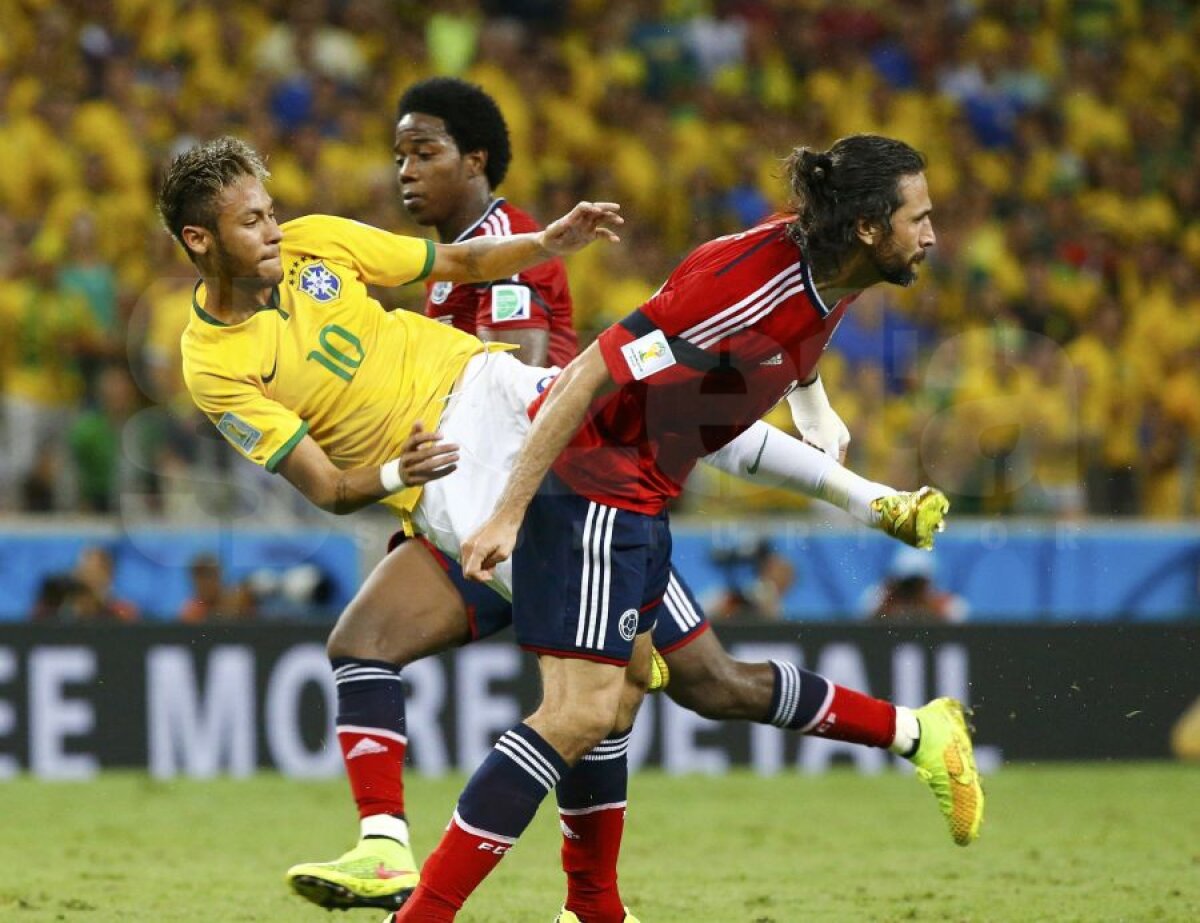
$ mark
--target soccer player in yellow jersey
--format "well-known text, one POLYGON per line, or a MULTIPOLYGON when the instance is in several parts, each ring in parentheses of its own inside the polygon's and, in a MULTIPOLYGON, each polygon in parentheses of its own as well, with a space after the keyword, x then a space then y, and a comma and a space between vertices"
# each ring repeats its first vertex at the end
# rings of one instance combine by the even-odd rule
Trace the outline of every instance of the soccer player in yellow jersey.
MULTIPOLYGON (((238 139, 223 138, 191 148, 173 161, 159 197, 160 215, 202 275, 193 295, 193 312, 182 342, 185 381, 194 400, 231 444, 248 458, 286 476, 318 507, 341 514, 381 500, 406 518, 416 503, 426 469, 402 474, 398 457, 413 428, 434 430, 453 388, 472 358, 488 350, 478 339, 407 311, 387 312, 368 294, 366 284, 397 285, 428 278, 473 282, 501 277, 558 254, 569 253, 598 238, 617 239, 609 226, 621 223, 616 205, 583 203, 541 232, 446 245, 396 235, 342 218, 312 215, 278 225, 263 181, 268 175, 257 153, 238 139)), ((437 470, 453 463, 453 454, 431 449, 437 470)))

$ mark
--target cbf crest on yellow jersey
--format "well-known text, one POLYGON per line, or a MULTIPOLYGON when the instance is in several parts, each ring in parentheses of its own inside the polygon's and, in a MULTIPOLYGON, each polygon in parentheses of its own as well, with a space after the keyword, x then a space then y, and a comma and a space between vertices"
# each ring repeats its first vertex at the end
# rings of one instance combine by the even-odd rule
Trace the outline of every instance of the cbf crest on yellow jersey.
MULTIPOLYGON (((415 421, 435 430, 446 399, 468 359, 486 348, 478 339, 408 311, 387 312, 367 293, 367 283, 392 286, 425 279, 433 264, 434 246, 430 241, 400 236, 347 219, 315 214, 282 224, 281 254, 285 277, 263 309, 235 326, 222 323, 204 312, 202 285, 197 283, 189 324, 182 338, 184 379, 195 403, 240 453, 273 472, 307 432, 341 469, 378 465, 397 456, 415 421)), ((413 509, 421 488, 409 488, 383 501, 401 513, 413 509)))

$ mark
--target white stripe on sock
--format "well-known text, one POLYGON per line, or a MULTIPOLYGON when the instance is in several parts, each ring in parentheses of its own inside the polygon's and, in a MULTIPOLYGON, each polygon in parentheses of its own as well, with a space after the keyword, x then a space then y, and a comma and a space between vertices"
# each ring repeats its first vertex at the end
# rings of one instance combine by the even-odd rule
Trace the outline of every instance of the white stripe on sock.
POLYGON ((553 764, 532 745, 522 737, 510 732, 502 736, 495 746, 545 785, 547 789, 555 787, 560 778, 560 774, 553 764))
POLYGON ((623 809, 627 807, 627 801, 599 805, 578 809, 568 809, 560 807, 558 808, 560 815, 569 816, 578 816, 590 814, 608 810, 623 809))
POLYGON ((367 736, 374 736, 384 738, 395 741, 402 744, 407 745, 408 741, 406 736, 400 733, 375 727, 360 726, 354 725, 343 725, 339 724, 336 728, 336 734, 351 733, 367 736))
POLYGON ((464 821, 456 810, 453 815, 451 822, 466 832, 477 837, 511 845, 516 843, 518 839, 497 834, 477 828, 464 821))

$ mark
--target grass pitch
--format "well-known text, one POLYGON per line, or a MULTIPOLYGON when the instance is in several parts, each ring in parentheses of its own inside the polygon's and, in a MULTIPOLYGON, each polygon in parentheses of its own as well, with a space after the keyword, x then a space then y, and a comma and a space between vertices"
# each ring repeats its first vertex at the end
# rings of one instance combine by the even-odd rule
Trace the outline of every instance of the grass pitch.
MULTIPOLYGON (((931 795, 907 774, 864 777, 843 770, 823 776, 756 777, 745 772, 719 778, 638 775, 632 780, 630 822, 622 864, 622 894, 644 923, 792 923, 796 921, 1200 921, 1200 768, 1165 764, 1009 766, 987 780, 988 812, 980 841, 965 850, 952 845, 931 795)), ((21 779, 0 784, 0 919, 6 923, 114 923, 127 921, 377 923, 383 914, 369 910, 334 917, 288 894, 282 872, 295 861, 331 858, 352 844, 357 828, 344 782, 294 782, 267 775, 248 780, 156 782, 136 774, 111 774, 89 784, 50 784, 21 779)), ((459 916, 462 923, 551 923, 561 902, 557 823, 547 804, 527 835, 459 916)), ((416 846, 422 855, 432 847, 451 809, 463 779, 426 780, 413 776, 407 790, 416 846)))

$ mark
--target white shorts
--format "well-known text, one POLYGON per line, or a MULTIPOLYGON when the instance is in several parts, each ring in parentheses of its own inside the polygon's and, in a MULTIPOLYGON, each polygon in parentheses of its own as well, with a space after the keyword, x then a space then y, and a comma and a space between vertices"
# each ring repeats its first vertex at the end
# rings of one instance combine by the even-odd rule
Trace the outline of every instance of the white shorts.
MULTIPOLYGON (((459 386, 451 396, 438 427, 445 441, 459 445, 459 461, 453 474, 426 484, 411 517, 416 530, 449 556, 460 561, 462 542, 491 515, 531 424, 526 409, 560 369, 526 366, 505 351, 475 355, 466 366, 459 386)), ((507 599, 512 599, 512 560, 499 564, 489 585, 507 599)))

